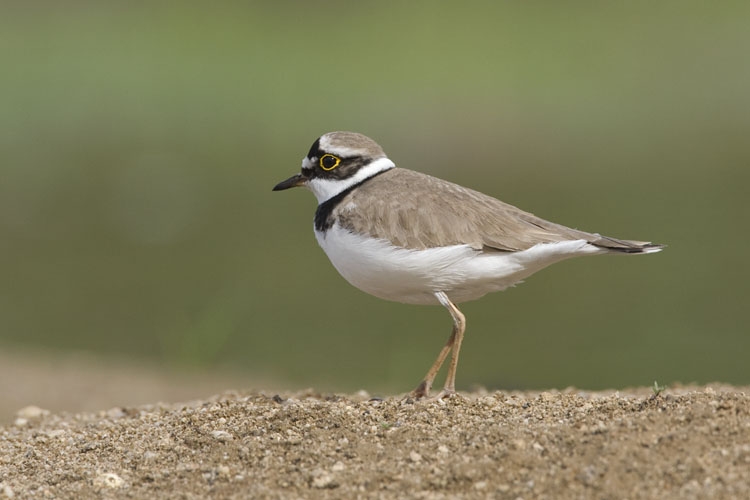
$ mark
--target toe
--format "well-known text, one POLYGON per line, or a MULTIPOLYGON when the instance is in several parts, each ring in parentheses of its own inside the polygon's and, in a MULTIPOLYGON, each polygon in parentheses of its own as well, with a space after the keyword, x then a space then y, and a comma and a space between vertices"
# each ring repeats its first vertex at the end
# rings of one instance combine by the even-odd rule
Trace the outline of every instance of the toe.
POLYGON ((413 390, 410 394, 410 396, 416 399, 420 399, 428 396, 430 391, 430 387, 426 381, 422 381, 417 388, 413 390))
POLYGON ((439 392, 435 397, 435 399, 449 399, 459 397, 455 390, 451 389, 445 389, 445 388, 439 392))

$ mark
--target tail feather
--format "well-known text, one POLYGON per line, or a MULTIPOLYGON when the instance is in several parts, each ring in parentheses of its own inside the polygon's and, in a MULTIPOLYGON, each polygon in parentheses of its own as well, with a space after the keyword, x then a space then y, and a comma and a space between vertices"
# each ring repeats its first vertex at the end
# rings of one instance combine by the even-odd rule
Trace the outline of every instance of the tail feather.
POLYGON ((666 245, 648 242, 629 240, 624 240, 603 236, 596 234, 597 238, 588 242, 593 245, 610 251, 631 254, 641 254, 660 252, 666 245))

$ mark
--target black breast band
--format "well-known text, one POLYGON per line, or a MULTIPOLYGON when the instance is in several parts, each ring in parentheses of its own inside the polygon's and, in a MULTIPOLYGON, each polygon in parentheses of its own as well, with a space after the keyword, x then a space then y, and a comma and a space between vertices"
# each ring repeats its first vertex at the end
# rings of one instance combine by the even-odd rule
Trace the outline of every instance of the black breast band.
POLYGON ((317 231, 325 232, 333 226, 334 222, 333 211, 338 205, 349 193, 369 180, 391 169, 385 169, 349 187, 338 194, 318 205, 314 219, 314 226, 317 231))

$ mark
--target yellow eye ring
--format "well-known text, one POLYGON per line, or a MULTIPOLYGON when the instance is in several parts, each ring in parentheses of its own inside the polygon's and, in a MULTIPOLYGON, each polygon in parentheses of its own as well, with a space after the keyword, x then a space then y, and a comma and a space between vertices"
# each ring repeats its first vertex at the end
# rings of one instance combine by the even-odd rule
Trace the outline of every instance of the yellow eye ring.
POLYGON ((325 171, 330 171, 336 168, 341 163, 341 159, 333 155, 329 154, 324 154, 319 161, 319 167, 325 171))

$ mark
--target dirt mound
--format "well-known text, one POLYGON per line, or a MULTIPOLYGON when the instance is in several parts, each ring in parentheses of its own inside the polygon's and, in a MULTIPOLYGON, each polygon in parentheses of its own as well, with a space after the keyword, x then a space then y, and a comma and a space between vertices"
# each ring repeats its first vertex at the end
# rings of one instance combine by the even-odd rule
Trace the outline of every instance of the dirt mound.
POLYGON ((117 408, 95 414, 53 414, 32 406, 19 411, 15 424, 0 428, 0 497, 28 498, 208 498, 406 498, 750 498, 750 401, 746 388, 717 386, 672 388, 656 397, 646 388, 619 393, 555 392, 474 392, 448 400, 413 401, 407 398, 374 399, 363 393, 352 395, 230 393, 188 404, 117 408))

